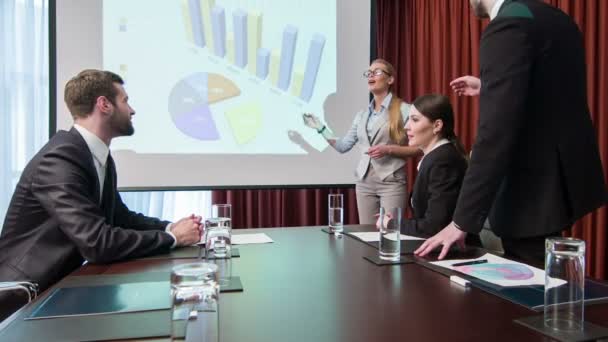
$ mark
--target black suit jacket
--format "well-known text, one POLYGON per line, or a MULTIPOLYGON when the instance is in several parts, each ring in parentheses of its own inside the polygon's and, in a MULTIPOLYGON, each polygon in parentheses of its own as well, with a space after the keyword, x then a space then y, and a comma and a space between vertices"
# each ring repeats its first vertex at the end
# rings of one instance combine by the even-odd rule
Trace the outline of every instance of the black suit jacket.
POLYGON ((597 143, 587 104, 586 75, 583 40, 577 25, 563 12, 540 1, 523 0, 505 2, 482 35, 480 50, 480 69, 482 86, 480 96, 480 118, 471 160, 462 188, 454 216, 454 222, 467 232, 480 232, 485 218, 489 215, 491 227, 499 236, 514 238, 538 236, 558 232, 572 225, 574 221, 606 202, 607 197, 597 143))
POLYGON ((453 214, 467 166, 467 162, 450 142, 436 148, 426 155, 423 159, 414 184, 411 199, 413 218, 404 220, 401 229, 403 234, 425 237, 429 237, 437 233, 451 222, 453 214))
POLYGON ((99 203, 100 192, 98 179, 91 152, 80 134, 73 127, 69 132, 59 131, 27 165, 17 185, 9 206, 0 238, 0 281, 27 280, 37 282, 43 290, 82 265, 84 260, 94 263, 106 263, 126 258, 137 257, 169 250, 174 240, 164 230, 168 222, 162 221, 129 211, 122 201, 116 187, 116 174, 110 157, 108 161, 102 203, 99 203))

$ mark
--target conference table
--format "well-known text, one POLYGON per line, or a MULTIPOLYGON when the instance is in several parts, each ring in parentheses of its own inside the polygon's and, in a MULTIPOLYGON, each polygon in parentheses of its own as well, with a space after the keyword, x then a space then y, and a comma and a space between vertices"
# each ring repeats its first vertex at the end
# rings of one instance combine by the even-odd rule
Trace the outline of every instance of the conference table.
MULTIPOLYGON (((233 230, 233 234, 250 233, 266 233, 275 243, 238 246, 240 257, 232 259, 232 275, 240 277, 244 291, 220 294, 220 335, 223 342, 267 341, 546 341, 550 339, 513 321, 519 318, 541 314, 474 287, 466 288, 452 282, 444 275, 418 263, 379 266, 363 258, 377 255, 377 249, 350 236, 325 234, 319 226, 233 230)), ((84 329, 121 330, 102 315, 87 319, 96 323, 88 327, 84 322, 68 324, 61 318, 38 321, 23 320, 53 289, 73 279, 83 279, 94 275, 123 276, 166 273, 167 282, 171 267, 197 260, 162 257, 139 259, 104 265, 85 265, 27 305, 0 326, 0 338, 16 338, 21 341, 74 339, 84 329)), ((586 306, 585 319, 593 323, 608 326, 608 303, 586 306)), ((138 324, 143 329, 152 329, 141 315, 125 313, 120 324, 138 324)), ((346 226, 348 230, 367 231, 373 226, 346 226)), ((167 341, 168 335, 143 340, 167 341)))

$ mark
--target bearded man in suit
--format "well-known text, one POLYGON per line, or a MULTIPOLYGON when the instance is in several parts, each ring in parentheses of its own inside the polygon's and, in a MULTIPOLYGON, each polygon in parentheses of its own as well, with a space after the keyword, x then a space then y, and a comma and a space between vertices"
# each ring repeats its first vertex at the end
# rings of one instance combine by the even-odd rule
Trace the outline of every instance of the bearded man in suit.
MULTIPOLYGON (((38 284, 41 292, 81 266, 85 260, 91 263, 109 263, 120 260, 168 252, 171 248, 194 244, 200 240, 202 218, 192 215, 173 223, 149 217, 130 211, 123 202, 116 186, 116 172, 109 148, 112 138, 131 135, 135 132, 131 120, 135 112, 128 102, 128 96, 123 86, 123 80, 117 75, 109 71, 85 70, 70 80, 65 86, 65 101, 74 119, 74 124, 70 131, 58 131, 26 166, 17 185, 9 206, 0 237, 0 281, 30 281, 38 284)), ((12 307, 9 298, 5 296, 0 302, 4 308, 12 307)))

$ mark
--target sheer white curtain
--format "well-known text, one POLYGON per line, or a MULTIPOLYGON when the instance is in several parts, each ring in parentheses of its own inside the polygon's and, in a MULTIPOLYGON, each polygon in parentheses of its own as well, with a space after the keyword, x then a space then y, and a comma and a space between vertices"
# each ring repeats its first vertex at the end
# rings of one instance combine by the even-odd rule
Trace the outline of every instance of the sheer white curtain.
MULTIPOLYGON (((49 59, 48 0, 0 0, 0 162, 0 231, 15 186, 25 165, 44 144, 48 140, 49 110, 49 59)), ((132 210, 148 215, 170 220, 175 220, 193 213, 209 217, 211 204, 211 193, 207 191, 189 191, 187 192, 143 192, 123 193, 123 199, 132 210)))
POLYGON ((0 154, 0 222, 4 221, 6 210, 15 186, 25 165, 48 139, 49 101, 48 57, 48 0, 0 0, 0 154))
POLYGON ((167 220, 174 221, 191 214, 201 215, 204 217, 210 217, 211 213, 211 191, 197 191, 163 192, 157 191, 155 192, 122 192, 121 197, 130 210, 142 213, 148 216, 159 217, 167 220))

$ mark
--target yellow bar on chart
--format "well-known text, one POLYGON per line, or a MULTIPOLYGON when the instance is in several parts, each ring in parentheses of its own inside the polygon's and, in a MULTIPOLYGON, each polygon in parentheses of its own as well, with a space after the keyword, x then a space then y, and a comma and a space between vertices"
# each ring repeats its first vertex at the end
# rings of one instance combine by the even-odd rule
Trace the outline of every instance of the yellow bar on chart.
POLYGON ((298 97, 300 96, 302 90, 302 86, 304 77, 304 70, 301 68, 297 68, 294 72, 292 79, 291 92, 292 95, 298 97))
POLYGON ((181 3, 182 14, 183 18, 184 26, 186 32, 187 40, 192 43, 194 43, 193 31, 192 30, 191 20, 189 8, 188 0, 182 0, 181 3))
POLYGON ((247 61, 248 63, 248 69, 250 73, 254 74, 256 73, 257 57, 257 52, 261 45, 262 23, 263 16, 261 12, 257 11, 250 11, 248 14, 247 23, 248 29, 247 27, 248 55, 247 61))
POLYGON ((203 28, 204 32, 205 42, 209 50, 210 51, 214 51, 213 38, 212 26, 211 21, 211 12, 215 4, 215 0, 201 0, 200 6, 201 16, 203 24, 203 28))
POLYGON ((270 61, 269 74, 271 83, 276 86, 278 85, 279 74, 280 60, 280 50, 278 49, 273 49, 271 52, 270 61))
POLYGON ((226 57, 228 61, 231 65, 235 63, 235 49, 234 36, 233 32, 229 32, 227 33, 226 52, 226 57))
POLYGON ((121 32, 125 32, 127 30, 127 26, 128 22, 127 18, 123 17, 120 20, 119 27, 119 31, 121 32))
POLYGON ((126 64, 120 64, 119 67, 119 72, 121 77, 125 83, 127 82, 129 78, 128 71, 128 65, 126 64))

